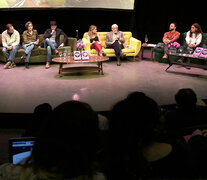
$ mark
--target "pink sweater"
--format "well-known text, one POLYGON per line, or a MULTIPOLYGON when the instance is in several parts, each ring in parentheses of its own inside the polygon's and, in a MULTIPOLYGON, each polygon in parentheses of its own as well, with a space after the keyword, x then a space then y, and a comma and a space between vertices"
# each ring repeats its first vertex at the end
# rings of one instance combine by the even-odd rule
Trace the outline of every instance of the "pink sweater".
POLYGON ((172 43, 178 41, 179 37, 180 37, 180 33, 177 31, 173 32, 173 34, 170 30, 168 33, 167 31, 164 35, 163 40, 163 42, 165 38, 166 40, 166 38, 170 40, 172 43))

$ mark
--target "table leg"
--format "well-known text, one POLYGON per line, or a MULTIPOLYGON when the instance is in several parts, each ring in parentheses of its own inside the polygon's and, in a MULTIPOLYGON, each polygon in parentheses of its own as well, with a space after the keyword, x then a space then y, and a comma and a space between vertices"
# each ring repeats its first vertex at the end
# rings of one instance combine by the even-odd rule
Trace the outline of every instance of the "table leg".
POLYGON ((98 71, 101 75, 105 74, 103 72, 103 69, 102 62, 98 62, 98 71))
POLYGON ((101 71, 101 75, 104 75, 103 70, 102 62, 100 62, 101 71))
POLYGON ((153 62, 153 47, 151 47, 151 59, 153 62))
POLYGON ((169 66, 167 67, 165 71, 166 71, 174 64, 169 64, 169 66))
POLYGON ((143 60, 144 47, 142 47, 141 59, 143 60))
POLYGON ((100 74, 101 67, 100 66, 100 62, 98 62, 98 71, 100 74))
POLYGON ((60 63, 59 70, 59 76, 62 77, 62 75, 63 63, 60 63))

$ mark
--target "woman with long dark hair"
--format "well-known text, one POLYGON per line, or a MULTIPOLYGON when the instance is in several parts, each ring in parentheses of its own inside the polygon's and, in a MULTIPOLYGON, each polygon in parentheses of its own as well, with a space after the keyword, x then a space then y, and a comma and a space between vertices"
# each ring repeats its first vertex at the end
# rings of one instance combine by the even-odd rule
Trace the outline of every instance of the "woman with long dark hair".
POLYGON ((187 46, 192 47, 190 48, 195 48, 200 45, 200 44, 202 40, 202 35, 203 33, 201 27, 198 23, 194 23, 191 27, 191 30, 187 32, 186 36, 186 40, 187 46))

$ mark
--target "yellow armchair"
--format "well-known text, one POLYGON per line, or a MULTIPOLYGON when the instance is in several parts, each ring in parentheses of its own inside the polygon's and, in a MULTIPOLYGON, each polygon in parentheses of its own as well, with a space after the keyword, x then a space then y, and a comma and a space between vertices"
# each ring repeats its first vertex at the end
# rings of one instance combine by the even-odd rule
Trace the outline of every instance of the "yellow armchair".
MULTIPOLYGON (((127 54, 125 55, 128 56, 132 56, 135 61, 135 57, 139 52, 141 48, 141 41, 133 37, 131 32, 123 32, 123 35, 125 39, 124 47, 126 48, 122 49, 123 53, 127 54)), ((102 49, 106 54, 106 56, 111 57, 115 57, 115 53, 114 49, 106 48, 106 43, 105 45, 106 37, 107 32, 98 32, 101 40, 102 42, 102 49)), ((82 41, 86 44, 85 50, 88 50, 90 57, 91 55, 90 42, 86 39, 88 32, 85 33, 84 33, 82 41)), ((95 50, 92 51, 95 52, 95 50)))

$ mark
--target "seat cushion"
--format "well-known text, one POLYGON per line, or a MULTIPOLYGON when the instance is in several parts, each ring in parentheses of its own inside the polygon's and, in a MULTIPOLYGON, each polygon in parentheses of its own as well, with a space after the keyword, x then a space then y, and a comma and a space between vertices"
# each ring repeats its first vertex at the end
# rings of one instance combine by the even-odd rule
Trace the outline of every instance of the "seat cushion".
MULTIPOLYGON (((132 33, 130 32, 123 32, 123 35, 125 39, 125 41, 124 45, 129 45, 130 43, 130 38, 132 37, 132 33)), ((105 47, 106 46, 105 42, 106 40, 106 36, 108 32, 98 32, 102 43, 102 45, 101 43, 102 47, 105 47)), ((83 38, 87 38, 87 36, 88 32, 85 32, 83 36, 83 38)))
MULTIPOLYGON (((103 48, 102 50, 107 54, 114 54, 115 53, 114 49, 108 48, 103 48)), ((121 50, 123 51, 121 52, 126 53, 135 53, 135 52, 134 48, 125 48, 121 50)))

